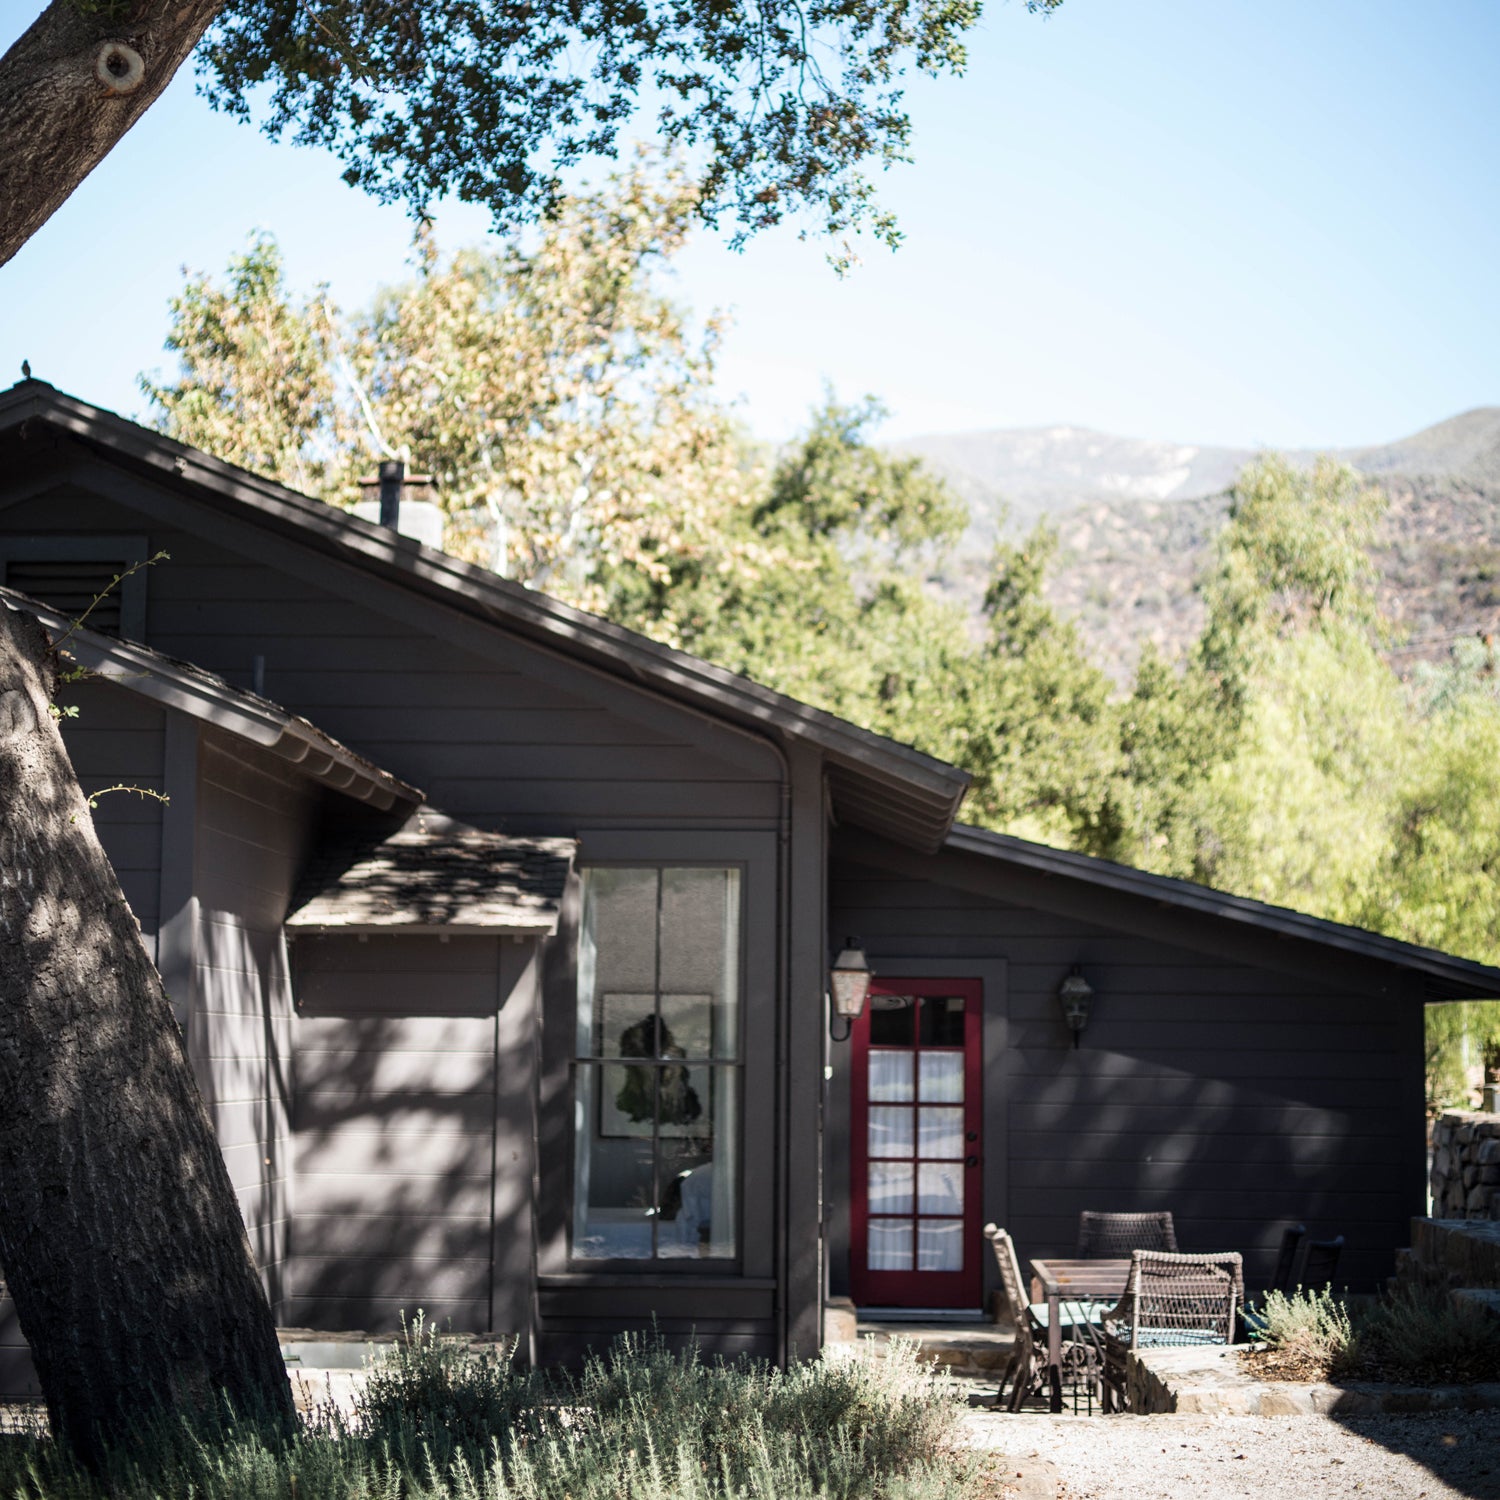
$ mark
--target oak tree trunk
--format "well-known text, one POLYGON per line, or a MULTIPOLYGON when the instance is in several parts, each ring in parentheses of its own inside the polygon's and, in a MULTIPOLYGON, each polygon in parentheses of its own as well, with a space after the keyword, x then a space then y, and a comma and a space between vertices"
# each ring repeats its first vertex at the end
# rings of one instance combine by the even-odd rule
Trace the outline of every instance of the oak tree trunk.
MULTIPOLYGON (((47 220, 156 99, 191 52, 226 0, 52 0, 0 60, 0 265, 4 265, 47 220)), ((153 184, 148 178, 138 183, 138 193, 149 198, 153 184)), ((99 239, 108 241, 111 225, 98 225, 99 239)), ((163 160, 157 170, 171 173, 175 164, 163 160)))
POLYGON ((54 1429, 91 1461, 128 1438, 134 1423, 156 1411, 176 1414, 214 1404, 217 1397, 285 1429, 293 1419, 289 1387, 268 1303, 256 1273, 237 1201, 163 988, 94 827, 50 709, 55 653, 38 622, 0 603, 0 1262, 38 1371, 54 1429))

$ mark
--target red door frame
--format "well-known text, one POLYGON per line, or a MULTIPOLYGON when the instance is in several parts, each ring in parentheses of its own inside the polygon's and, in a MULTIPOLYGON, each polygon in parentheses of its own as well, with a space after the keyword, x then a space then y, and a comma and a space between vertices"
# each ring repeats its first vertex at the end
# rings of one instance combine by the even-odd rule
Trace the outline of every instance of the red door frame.
MULTIPOLYGON (((870 994, 927 998, 964 997, 964 1194, 962 1270, 951 1272, 866 1270, 868 1243, 868 1063, 871 1008, 869 1004, 850 1030, 851 1112, 850 1283, 856 1305, 876 1307, 978 1308, 982 1303, 982 1234, 983 1130, 981 1038, 982 982, 977 979, 888 979, 873 980, 870 994)), ((914 1029, 912 1052, 921 1051, 914 1029)))

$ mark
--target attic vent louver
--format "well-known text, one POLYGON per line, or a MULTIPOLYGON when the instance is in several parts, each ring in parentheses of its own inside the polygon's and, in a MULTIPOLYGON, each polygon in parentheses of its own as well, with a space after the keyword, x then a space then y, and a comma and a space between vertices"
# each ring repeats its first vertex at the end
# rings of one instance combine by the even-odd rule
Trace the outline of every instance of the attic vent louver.
POLYGON ((120 586, 111 587, 114 578, 124 573, 130 564, 123 560, 48 560, 39 559, 12 559, 5 566, 5 584, 48 605, 71 620, 82 617, 100 594, 105 595, 83 621, 87 628, 102 634, 117 637, 121 636, 122 600, 120 586))

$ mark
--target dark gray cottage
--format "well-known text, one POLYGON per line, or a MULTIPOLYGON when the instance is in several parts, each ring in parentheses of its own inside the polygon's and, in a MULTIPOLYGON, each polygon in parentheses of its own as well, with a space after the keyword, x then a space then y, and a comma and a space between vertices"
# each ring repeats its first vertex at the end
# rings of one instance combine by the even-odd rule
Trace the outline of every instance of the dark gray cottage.
MULTIPOLYGON (((959 770, 184 447, 31 380, 0 396, 0 599, 63 629, 114 573, 165 550, 171 559, 132 574, 68 643, 94 676, 74 688, 66 739, 86 791, 128 781, 171 799, 104 798, 95 819, 177 1011, 280 1323, 384 1331, 419 1308, 462 1329, 517 1333, 534 1359, 560 1358, 650 1321, 720 1350, 783 1357, 817 1350, 830 1296, 883 1306, 980 1307, 988 1293, 978 1225, 1004 1222, 1028 1256, 1070 1248, 1079 1209, 1172 1208, 1186 1249, 1242 1249, 1252 1281, 1266 1277, 1282 1225, 1295 1219, 1345 1236, 1351 1282, 1386 1275, 1423 1200, 1423 1003, 1500 994, 1500 972, 1342 926, 955 824, 967 779, 959 770), (849 1040, 831 1040, 826 994, 830 956, 846 932, 860 935, 878 979, 849 1040), (1096 992, 1078 1047, 1063 1021, 1056 990, 1076 966, 1096 992)), ((0 1333, 11 1388, 28 1378, 24 1340, 6 1303, 0 1333)))

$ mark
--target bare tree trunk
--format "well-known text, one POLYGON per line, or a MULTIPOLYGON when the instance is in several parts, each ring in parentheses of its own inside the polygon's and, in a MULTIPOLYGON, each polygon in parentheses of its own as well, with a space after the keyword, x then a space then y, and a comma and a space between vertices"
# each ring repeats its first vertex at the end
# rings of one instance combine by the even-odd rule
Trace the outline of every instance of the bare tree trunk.
MULTIPOLYGON (((226 0, 53 0, 0 60, 0 266, 9 261, 115 145, 168 84, 226 0)), ((150 195, 152 184, 146 179, 137 185, 141 195, 150 195)), ((99 225, 100 238, 108 237, 110 225, 99 225)))
POLYGON ((128 1438, 132 1424, 153 1409, 176 1412, 204 1407, 222 1393, 234 1406, 287 1426, 293 1419, 287 1376, 232 1187, 164 990, 99 840, 49 707, 56 659, 42 628, 28 616, 0 604, 0 1262, 32 1350, 54 1428, 90 1459, 128 1438))

